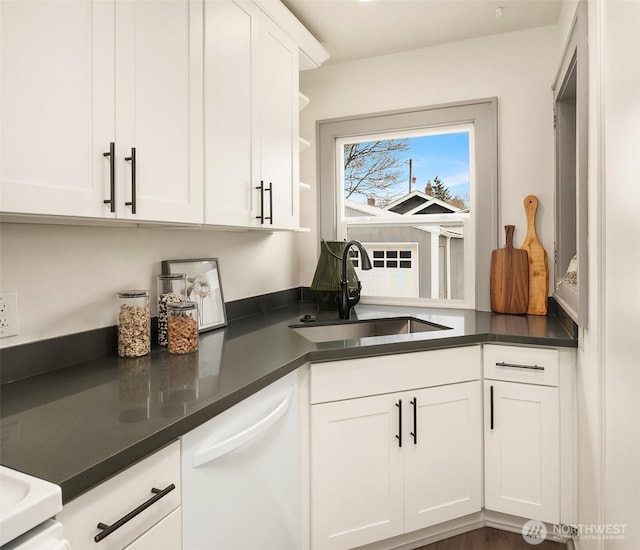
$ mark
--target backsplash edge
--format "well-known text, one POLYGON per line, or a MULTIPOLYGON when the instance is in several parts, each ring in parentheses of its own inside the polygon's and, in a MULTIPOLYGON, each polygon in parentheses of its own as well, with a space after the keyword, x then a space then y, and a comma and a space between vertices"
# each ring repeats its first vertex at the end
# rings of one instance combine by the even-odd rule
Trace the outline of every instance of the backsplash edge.
MULTIPOLYGON (((117 328, 116 325, 18 345, 0 349, 0 385, 50 372, 88 361, 100 359, 104 357, 117 355, 117 328)), ((229 302, 225 304, 228 322, 252 315, 264 313, 268 310, 299 302, 313 301, 311 292, 303 286, 229 302)), ((157 318, 152 318, 151 335, 153 347, 157 346, 157 318)))

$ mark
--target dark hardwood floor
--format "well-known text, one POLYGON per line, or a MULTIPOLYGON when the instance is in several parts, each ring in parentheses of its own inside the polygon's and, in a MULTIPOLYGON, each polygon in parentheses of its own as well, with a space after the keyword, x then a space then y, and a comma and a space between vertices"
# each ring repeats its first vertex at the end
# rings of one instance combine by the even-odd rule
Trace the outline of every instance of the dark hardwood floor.
POLYGON ((421 547, 415 550, 567 550, 567 545, 547 540, 544 541, 540 544, 532 545, 525 541, 520 533, 513 533, 487 527, 475 530, 434 543, 421 547))

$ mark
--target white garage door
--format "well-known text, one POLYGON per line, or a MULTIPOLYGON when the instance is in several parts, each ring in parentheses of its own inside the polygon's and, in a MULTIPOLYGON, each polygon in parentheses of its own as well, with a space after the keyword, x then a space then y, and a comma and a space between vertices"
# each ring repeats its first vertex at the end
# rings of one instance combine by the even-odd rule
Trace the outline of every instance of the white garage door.
POLYGON ((369 255, 373 266, 371 270, 364 271, 360 269, 359 251, 353 246, 351 256, 358 276, 362 284, 362 296, 419 297, 419 283, 418 242, 402 243, 372 243, 362 242, 369 255))

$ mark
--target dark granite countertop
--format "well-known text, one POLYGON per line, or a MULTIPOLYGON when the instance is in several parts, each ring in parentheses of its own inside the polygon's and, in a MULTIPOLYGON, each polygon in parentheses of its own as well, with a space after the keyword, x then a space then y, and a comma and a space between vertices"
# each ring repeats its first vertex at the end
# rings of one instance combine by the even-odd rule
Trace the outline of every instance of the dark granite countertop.
POLYGON ((107 357, 5 384, 0 387, 0 463, 60 485, 66 502, 165 445, 305 363, 491 342, 576 347, 577 341, 554 316, 509 316, 475 311, 388 306, 358 305, 351 318, 364 319, 400 316, 412 316, 451 328, 430 332, 318 343, 312 343, 289 328, 306 313, 317 315, 317 322, 336 319, 336 312, 319 312, 314 304, 297 303, 231 322, 226 328, 201 334, 199 353, 173 357, 163 349, 154 350, 149 356, 137 359, 107 357))

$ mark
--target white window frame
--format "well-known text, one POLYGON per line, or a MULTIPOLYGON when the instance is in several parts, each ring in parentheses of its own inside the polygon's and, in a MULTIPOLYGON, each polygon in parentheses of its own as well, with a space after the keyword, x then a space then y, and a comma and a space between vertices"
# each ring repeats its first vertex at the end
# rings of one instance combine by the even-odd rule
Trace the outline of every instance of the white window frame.
MULTIPOLYGON (((453 300, 411 299, 410 305, 431 305, 448 308, 466 308, 490 311, 489 282, 491 251, 498 247, 498 103, 496 97, 440 105, 420 107, 318 121, 317 126, 319 199, 318 203, 321 239, 335 240, 344 233, 341 227, 343 189, 338 193, 336 165, 343 164, 343 154, 338 155, 336 141, 345 138, 369 140, 369 136, 380 134, 389 135, 396 131, 405 135, 409 131, 468 124, 474 127, 474 151, 469 165, 473 167, 476 184, 472 217, 464 222, 468 224, 474 242, 472 247, 465 247, 465 266, 474 266, 468 277, 465 267, 465 300, 453 300)), ((365 300, 370 303, 407 305, 406 301, 381 297, 369 298, 365 300)), ((438 224, 447 222, 441 215, 432 215, 429 219, 438 224)), ((380 218, 375 218, 375 225, 380 223, 380 218)))

